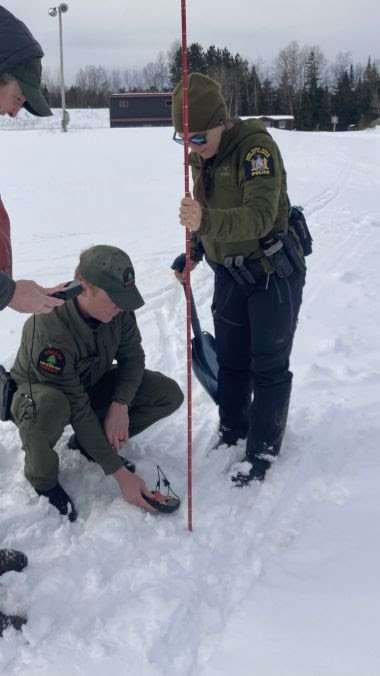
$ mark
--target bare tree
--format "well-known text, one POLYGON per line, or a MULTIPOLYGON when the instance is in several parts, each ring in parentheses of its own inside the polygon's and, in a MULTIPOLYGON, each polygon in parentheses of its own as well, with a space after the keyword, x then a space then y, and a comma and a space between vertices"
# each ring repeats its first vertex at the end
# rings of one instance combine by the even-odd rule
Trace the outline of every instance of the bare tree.
POLYGON ((112 69, 110 76, 110 85, 113 92, 116 93, 120 91, 123 87, 123 81, 120 69, 118 68, 116 69, 112 69))
POLYGON ((277 86, 287 86, 289 90, 294 92, 302 89, 304 85, 304 71, 309 49, 305 47, 300 47, 297 41, 293 41, 286 47, 279 52, 274 64, 274 78, 277 86))
POLYGON ((122 78, 123 80, 123 85, 126 91, 134 91, 143 90, 144 86, 144 80, 142 72, 142 69, 131 68, 127 68, 123 70, 122 78))
POLYGON ((144 88, 154 91, 166 91, 169 87, 169 68, 166 56, 163 52, 160 52, 155 61, 147 64, 142 71, 142 76, 144 80, 144 88))
POLYGON ((102 66, 97 66, 89 65, 84 68, 81 68, 78 73, 76 79, 76 85, 81 89, 85 91, 90 91, 96 94, 104 92, 110 91, 111 87, 107 70, 102 66))
POLYGON ((344 74, 349 72, 352 65, 353 61, 352 53, 348 51, 344 52, 339 52, 336 57, 335 62, 331 65, 330 70, 329 84, 334 88, 342 78, 344 74))
POLYGON ((54 73, 49 67, 44 67, 42 74, 42 85, 47 89, 49 93, 52 97, 56 97, 60 96, 60 72, 58 67, 54 73))

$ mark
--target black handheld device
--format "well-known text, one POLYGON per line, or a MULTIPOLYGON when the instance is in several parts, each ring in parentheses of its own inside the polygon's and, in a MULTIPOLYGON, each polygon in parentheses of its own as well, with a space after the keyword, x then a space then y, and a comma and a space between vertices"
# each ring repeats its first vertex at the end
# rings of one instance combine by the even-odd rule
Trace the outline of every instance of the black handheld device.
POLYGON ((67 301, 81 294, 83 290, 82 286, 78 280, 74 280, 69 282, 63 290, 55 292, 56 293, 51 294, 53 297, 67 301))

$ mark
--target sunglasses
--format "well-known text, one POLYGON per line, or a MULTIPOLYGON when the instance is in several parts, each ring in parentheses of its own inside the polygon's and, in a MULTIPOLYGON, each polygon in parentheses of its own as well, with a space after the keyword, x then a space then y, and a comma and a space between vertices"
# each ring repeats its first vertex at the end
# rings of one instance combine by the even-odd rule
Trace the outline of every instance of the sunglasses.
MULTIPOLYGON (((193 144, 194 145, 205 145, 207 142, 207 133, 205 134, 199 134, 189 135, 189 143, 193 144)), ((184 145, 184 139, 182 136, 178 135, 176 131, 174 131, 173 136, 173 140, 177 143, 183 145, 184 145)))

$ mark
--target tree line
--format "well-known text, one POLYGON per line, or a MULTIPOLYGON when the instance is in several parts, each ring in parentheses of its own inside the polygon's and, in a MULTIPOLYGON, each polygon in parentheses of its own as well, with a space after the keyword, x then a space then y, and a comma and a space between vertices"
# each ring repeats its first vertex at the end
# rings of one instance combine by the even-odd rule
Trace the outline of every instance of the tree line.
MULTIPOLYGON (((294 40, 281 51, 269 66, 260 61, 252 63, 238 53, 233 54, 225 47, 220 49, 214 45, 205 48, 198 43, 193 43, 188 47, 189 70, 207 74, 220 82, 231 117, 255 115, 294 115, 296 128, 302 130, 330 130, 332 126, 332 116, 338 116, 337 130, 344 130, 353 125, 363 129, 380 116, 380 62, 370 57, 365 64, 354 63, 351 53, 339 53, 333 63, 329 63, 319 46, 301 46, 294 40)), ((181 77, 181 52, 179 44, 174 44, 166 55, 161 51, 155 60, 138 69, 108 69, 101 66, 87 66, 78 71, 73 85, 66 89, 66 101, 69 108, 108 107, 110 94, 114 93, 171 91, 181 77)), ((58 76, 54 77, 47 71, 44 82, 45 92, 52 107, 60 107, 60 92, 58 76)))

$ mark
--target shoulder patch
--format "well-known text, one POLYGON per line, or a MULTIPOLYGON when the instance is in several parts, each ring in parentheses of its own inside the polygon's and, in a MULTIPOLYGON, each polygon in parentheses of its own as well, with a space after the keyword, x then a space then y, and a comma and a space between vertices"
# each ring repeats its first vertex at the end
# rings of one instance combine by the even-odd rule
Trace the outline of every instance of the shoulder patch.
POLYGON ((260 176, 274 176, 274 161, 271 153, 267 148, 256 146, 251 149, 246 155, 244 159, 244 171, 246 179, 251 179, 260 176))
POLYGON ((49 348, 45 348, 40 354, 38 358, 38 369, 43 373, 51 375, 61 375, 64 369, 65 363, 65 357, 61 350, 53 347, 49 348))

